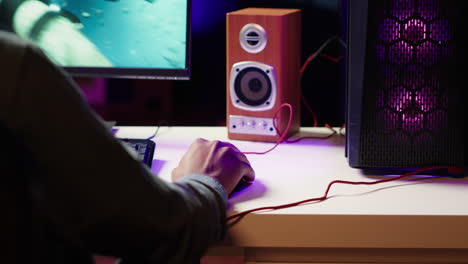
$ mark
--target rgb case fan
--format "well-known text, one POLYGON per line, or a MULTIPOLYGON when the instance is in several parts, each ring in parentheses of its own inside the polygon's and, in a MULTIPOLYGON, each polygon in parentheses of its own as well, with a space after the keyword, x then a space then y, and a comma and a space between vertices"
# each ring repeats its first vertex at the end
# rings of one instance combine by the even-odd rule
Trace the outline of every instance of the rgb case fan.
POLYGON ((465 101, 463 90, 467 85, 460 68, 464 62, 466 46, 461 45, 462 31, 462 12, 459 1, 435 0, 395 0, 375 1, 349 0, 347 4, 348 16, 347 111, 347 135, 346 154, 351 167, 368 168, 413 168, 438 165, 466 166, 464 154, 467 145, 464 136, 464 117, 462 105, 465 101))

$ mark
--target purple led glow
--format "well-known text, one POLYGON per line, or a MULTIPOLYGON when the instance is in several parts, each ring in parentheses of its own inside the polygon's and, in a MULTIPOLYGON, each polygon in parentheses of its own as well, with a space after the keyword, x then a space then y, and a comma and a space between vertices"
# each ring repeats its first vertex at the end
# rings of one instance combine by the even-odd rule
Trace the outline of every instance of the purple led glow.
POLYGON ((428 87, 424 87, 420 90, 415 92, 415 96, 414 100, 419 109, 423 111, 424 112, 428 112, 432 110, 437 106, 438 98, 437 94, 430 88, 428 87))
POLYGON ((379 28, 379 35, 381 40, 387 43, 390 43, 400 38, 400 23, 397 23, 399 22, 392 19, 388 18, 383 21, 379 28))
POLYGON ((391 89, 399 84, 399 75, 397 71, 392 67, 390 65, 386 65, 382 67, 382 72, 383 70, 385 88, 387 89, 391 89))
POLYGON ((380 61, 380 62, 384 62, 385 60, 386 49, 384 45, 380 44, 379 43, 376 47, 376 50, 377 56, 380 61))
POLYGON ((394 131, 389 135, 389 139, 393 142, 397 142, 400 144, 410 144, 411 142, 411 140, 409 136, 404 133, 400 131, 394 131))
POLYGON ((428 21, 430 21, 434 19, 438 16, 439 12, 439 4, 438 0, 419 0, 419 4, 417 8, 418 14, 423 18, 428 21))
POLYGON ((426 25, 423 21, 416 19, 410 19, 403 27, 403 37, 404 39, 412 44, 417 44, 415 43, 420 42, 426 39, 426 25))
POLYGON ((407 19, 413 15, 415 7, 414 4, 414 0, 394 0, 393 3, 393 9, 391 10, 391 14, 396 17, 400 20, 404 20, 407 19))
POLYGON ((376 92, 376 100, 377 120, 387 132, 400 142, 408 135, 411 139, 407 141, 414 144, 423 144, 431 139, 431 133, 447 127, 448 116, 446 110, 448 106, 448 96, 442 89, 447 85, 441 75, 441 65, 447 57, 454 55, 455 48, 453 43, 448 42, 453 38, 453 28, 441 13, 440 0, 390 0, 392 4, 389 15, 383 19, 378 30, 377 35, 379 42, 376 47, 376 60, 381 63, 381 70, 383 74, 384 88, 376 92))
POLYGON ((428 71, 428 76, 425 80, 426 85, 433 88, 435 90, 439 90, 442 82, 440 75, 438 71, 430 71, 429 73, 428 71))
POLYGON ((377 109, 381 109, 385 107, 385 95, 383 91, 382 90, 378 90, 376 96, 376 107, 377 109))
POLYGON ((398 114, 388 109, 384 109, 377 114, 377 122, 380 122, 385 130, 394 130, 398 128, 400 122, 398 114))
POLYGON ((418 132, 424 128, 424 115, 425 114, 414 111, 408 111, 402 115, 402 129, 413 134, 418 132))
POLYGON ((431 42, 425 42, 422 44, 417 46, 416 49, 416 61, 420 64, 424 66, 430 66, 436 63, 440 60, 441 54, 441 50, 439 46, 431 42))
POLYGON ((451 39, 452 31, 450 24, 445 20, 443 19, 439 19, 430 24, 430 31, 429 38, 436 41, 442 42, 446 42, 450 40, 451 39))
POLYGON ((413 141, 412 144, 419 144, 417 145, 428 144, 426 143, 432 142, 432 138, 431 134, 422 132, 424 133, 422 133, 413 137, 413 141))
POLYGON ((411 92, 407 90, 403 87, 399 87, 395 89, 388 92, 388 105, 394 110, 398 112, 401 112, 407 109, 411 103, 412 99, 412 97, 411 92))
POLYGON ((449 98, 447 93, 443 93, 440 98, 441 103, 440 101, 440 103, 443 108, 448 109, 449 105, 449 98))
POLYGON ((427 115, 427 120, 426 125, 429 130, 436 131, 443 127, 446 127, 448 118, 446 112, 442 110, 438 110, 434 112, 427 115))
POLYGON ((414 90, 420 87, 425 84, 424 70, 423 68, 417 65, 410 65, 404 69, 402 73, 402 81, 405 87, 414 90))
POLYGON ((390 61, 391 61, 398 64, 406 64, 410 62, 413 56, 413 46, 409 45, 407 42, 401 41, 389 47, 389 57, 390 61))

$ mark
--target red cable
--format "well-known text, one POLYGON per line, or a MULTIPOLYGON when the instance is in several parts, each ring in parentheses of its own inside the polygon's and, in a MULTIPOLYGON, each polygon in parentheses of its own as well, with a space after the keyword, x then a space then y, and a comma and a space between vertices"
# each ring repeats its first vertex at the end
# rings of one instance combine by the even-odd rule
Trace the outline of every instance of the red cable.
POLYGON ((320 137, 303 137, 291 140, 286 139, 288 132, 290 129, 292 124, 293 114, 293 109, 291 105, 287 103, 283 103, 279 108, 275 115, 273 120, 274 124, 273 124, 276 131, 278 135, 281 135, 273 147, 266 151, 262 152, 241 152, 244 154, 252 154, 261 155, 266 154, 270 152, 276 148, 279 144, 283 142, 290 143, 295 143, 300 141, 304 139, 327 139, 338 133, 330 126, 331 125, 325 124, 325 128, 326 127, 332 131, 332 133, 326 136, 320 137), (279 131, 279 129, 276 124, 277 117, 283 107, 288 107, 290 111, 289 112, 289 118, 288 123, 284 132, 279 131))
POLYGON ((326 58, 336 63, 337 63, 343 59, 344 58, 343 56, 335 57, 337 58, 333 57, 332 57, 326 54, 321 54, 321 56, 326 58))
POLYGON ((269 206, 251 209, 246 211, 235 214, 228 217, 227 218, 228 221, 233 219, 242 217, 250 213, 258 211, 269 210, 275 210, 297 206, 306 203, 318 201, 323 201, 328 198, 328 194, 333 184, 340 183, 344 184, 357 185, 371 185, 378 184, 386 182, 394 181, 410 176, 424 172, 429 170, 440 169, 447 169, 452 172, 462 173, 466 170, 463 168, 448 166, 433 166, 424 168, 411 172, 402 175, 397 177, 384 179, 370 182, 355 182, 351 181, 335 180, 330 182, 323 196, 315 198, 308 199, 292 203, 275 206, 269 206))
POLYGON ((339 130, 339 134, 342 135, 344 135, 343 132, 344 129, 346 129, 346 124, 343 124, 339 130))
MULTIPOLYGON (((275 122, 274 127, 279 135, 281 135, 280 138, 273 147, 266 151, 262 152, 242 152, 245 154, 255 154, 260 155, 268 153, 276 148, 280 143, 284 142, 289 143, 293 143, 298 142, 304 139, 327 139, 331 137, 336 134, 336 131, 327 124, 325 124, 326 127, 332 130, 332 134, 322 137, 304 137, 292 140, 286 140, 286 137, 291 126, 293 117, 293 110, 291 105, 287 103, 283 103, 279 108, 274 117, 274 123, 281 109, 286 106, 289 108, 290 112, 288 124, 284 132, 280 133, 279 129, 277 127, 275 122)), ((317 128, 318 120, 317 116, 308 103, 302 93, 301 98, 303 103, 306 107, 312 116, 314 124, 313 126, 317 128)), ((316 53, 311 54, 303 65, 300 71, 300 81, 302 78, 303 72, 304 72, 308 64, 317 56, 316 53)), ((344 57, 342 56, 335 58, 330 56, 326 54, 320 54, 318 55, 331 60, 335 62, 338 62, 344 57)))
POLYGON ((295 139, 291 140, 287 139, 284 141, 287 143, 295 143, 305 139, 326 139, 330 138, 336 134, 338 133, 328 124, 325 124, 325 128, 326 127, 332 131, 332 133, 328 135, 321 137, 311 137, 313 136, 302 137, 295 139))
MULTIPOLYGON (((328 194, 333 184, 366 185, 371 185, 394 181, 430 170, 439 169, 446 169, 464 173, 465 169, 456 167, 444 166, 434 166, 420 169, 413 172, 410 172, 397 177, 368 182, 355 182, 351 181, 335 180, 329 183, 323 196, 304 200, 292 203, 275 206, 269 206, 252 209, 232 215, 226 218, 228 221, 234 219, 242 217, 253 212, 268 210, 275 210, 292 207, 311 202, 322 201, 326 200, 328 198, 328 194)), ((278 110, 274 118, 274 122, 281 109, 286 106, 289 108, 290 112, 288 124, 285 130, 282 134, 280 132, 275 123, 274 124, 277 133, 281 135, 280 138, 272 148, 263 152, 242 152, 245 154, 265 154, 276 148, 281 142, 294 143, 307 138, 322 139, 326 139, 336 134, 336 131, 326 123, 325 126, 333 131, 330 135, 323 137, 304 137, 293 140, 285 140, 286 137, 291 126, 293 115, 293 110, 291 104, 283 103, 278 110)), ((317 117, 315 113, 302 95, 301 97, 302 101, 311 114, 314 120, 314 127, 317 127, 317 117)), ((300 71, 300 80, 307 65, 315 57, 313 53, 305 62, 300 71)), ((339 62, 343 58, 342 56, 335 58, 322 53, 321 56, 325 57, 335 62, 339 62)), ((347 127, 344 123, 338 132, 341 134, 343 129, 347 127)))
MULTIPOLYGON (((300 70, 301 75, 303 74, 307 66, 310 62, 311 61, 317 57, 316 54, 317 53, 312 53, 307 59, 300 70)), ((342 60, 343 58, 343 56, 336 57, 336 58, 326 54, 321 53, 319 56, 324 57, 336 63, 342 60)))
POLYGON ((245 154, 255 154, 260 155, 265 154, 271 151, 277 147, 281 142, 283 142, 289 131, 292 124, 293 114, 293 109, 291 105, 287 103, 284 103, 280 105, 280 106, 274 117, 274 122, 275 122, 278 115, 283 107, 288 107, 289 109, 289 118, 288 123, 285 130, 282 134, 279 131, 276 126, 276 123, 274 123, 274 126, 278 134, 281 135, 280 137, 274 146, 268 150, 263 152, 242 152, 245 154))
POLYGON ((313 119, 313 127, 317 127, 318 123, 318 118, 314 111, 313 111, 311 107, 307 101, 304 95, 302 93, 301 96, 301 100, 304 105, 311 115, 313 119))
MULTIPOLYGON (((312 109, 305 98, 305 97, 302 93, 301 98, 301 100, 311 115, 313 119, 313 127, 317 127, 318 123, 318 119, 316 114, 312 109)), ((308 58, 303 65, 300 70, 300 80, 302 80, 305 70, 310 62, 317 57, 316 53, 312 53, 308 58)), ((326 54, 319 54, 319 56, 324 57, 336 63, 338 63, 343 57, 344 56, 340 56, 336 58, 330 56, 326 54)))

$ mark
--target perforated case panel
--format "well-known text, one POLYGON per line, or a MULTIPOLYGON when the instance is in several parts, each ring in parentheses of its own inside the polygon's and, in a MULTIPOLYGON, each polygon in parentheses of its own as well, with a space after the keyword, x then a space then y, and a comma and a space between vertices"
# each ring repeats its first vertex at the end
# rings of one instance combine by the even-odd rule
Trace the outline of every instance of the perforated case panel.
POLYGON ((434 165, 463 165, 463 132, 462 87, 467 87, 460 79, 460 67, 463 47, 459 41, 461 37, 461 12, 458 1, 436 0, 389 0, 385 1, 369 1, 365 68, 364 66, 363 100, 360 141, 360 164, 365 167, 400 167, 434 165))

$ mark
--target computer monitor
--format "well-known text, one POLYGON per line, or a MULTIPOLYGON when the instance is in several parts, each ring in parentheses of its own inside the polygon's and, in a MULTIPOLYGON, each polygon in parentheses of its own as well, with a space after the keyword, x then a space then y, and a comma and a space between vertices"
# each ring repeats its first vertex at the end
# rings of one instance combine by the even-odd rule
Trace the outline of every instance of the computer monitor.
POLYGON ((110 77, 160 79, 180 79, 185 80, 190 78, 190 26, 190 0, 31 0, 0 0, 0 26, 13 32, 23 38, 29 39, 41 47, 48 57, 58 65, 62 67, 74 77, 110 77))

